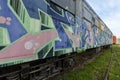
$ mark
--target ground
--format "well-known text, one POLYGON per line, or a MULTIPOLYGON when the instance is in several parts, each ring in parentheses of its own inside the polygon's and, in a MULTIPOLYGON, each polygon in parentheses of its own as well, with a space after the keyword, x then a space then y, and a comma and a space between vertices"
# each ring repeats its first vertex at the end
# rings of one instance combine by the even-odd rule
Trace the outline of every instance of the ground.
POLYGON ((61 75, 56 78, 56 80, 103 80, 105 77, 105 75, 108 69, 108 65, 109 67, 109 68, 108 80, 120 80, 120 46, 118 45, 113 45, 111 48, 106 50, 99 55, 101 56, 99 56, 93 61, 84 65, 84 68, 81 68, 74 71, 73 70, 69 71, 68 72, 61 75), (109 65, 110 61, 110 59, 112 59, 110 67, 109 65))

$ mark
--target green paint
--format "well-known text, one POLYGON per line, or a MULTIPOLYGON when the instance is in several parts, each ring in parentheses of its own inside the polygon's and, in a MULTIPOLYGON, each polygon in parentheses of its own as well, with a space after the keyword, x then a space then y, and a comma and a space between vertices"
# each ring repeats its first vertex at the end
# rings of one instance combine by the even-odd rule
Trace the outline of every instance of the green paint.
MULTIPOLYGON (((29 32, 33 34, 40 33, 40 29, 41 25, 40 20, 35 19, 31 18, 30 21, 30 26, 27 28, 29 28, 29 32)), ((26 24, 27 24, 27 23, 26 22, 26 24)))
POLYGON ((60 49, 56 51, 55 50, 55 55, 58 56, 65 54, 68 54, 72 52, 72 48, 68 48, 64 49, 61 49, 60 51, 60 49))
MULTIPOLYGON (((20 0, 21 6, 19 6, 19 10, 20 8, 19 13, 20 11, 19 15, 18 15, 10 4, 10 0, 8 0, 8 5, 11 10, 17 18, 27 31, 29 33, 25 35, 24 36, 8 46, 6 47, 8 47, 15 44, 15 43, 24 38, 29 34, 32 33, 32 34, 36 34, 41 32, 40 29, 41 25, 43 25, 45 24, 41 24, 41 19, 39 20, 31 18, 28 13, 22 1, 20 0), (23 17, 24 15, 24 19, 23 17)), ((36 60, 38 59, 38 54, 37 54, 38 52, 36 51, 33 57, 29 58, 20 59, 12 60, 4 62, 0 62, 0 65, 3 66, 8 66, 17 64, 26 62, 36 60)), ((0 40, 1 40, 0 44, 4 45, 5 42, 6 44, 10 42, 8 41, 9 39, 8 35, 7 30, 1 27, 0 28, 0 34, 1 32, 0 36, 0 40), (5 34, 4 36, 3 38, 3 34, 5 34)), ((51 16, 46 13, 45 14, 46 18, 47 18, 46 20, 48 21, 48 25, 45 25, 45 26, 49 27, 53 29, 55 29, 55 26, 51 17, 51 16)), ((56 39, 56 38, 50 41, 50 42, 46 43, 46 45, 51 42, 52 44, 49 46, 49 51, 52 45, 53 46, 54 46, 54 42, 56 39)), ((49 52, 45 53, 44 58, 46 58, 46 57, 48 53, 49 52)), ((38 12, 40 11, 39 9, 38 12)), ((2 51, 4 51, 3 49, 2 51)))
POLYGON ((5 62, 0 62, 0 67, 4 67, 12 65, 18 64, 30 61, 37 60, 38 58, 37 59, 34 55, 33 57, 21 59, 16 60, 12 60, 5 62))
POLYGON ((80 54, 87 51, 85 50, 87 49, 82 49, 84 50, 77 50, 77 53, 80 54))
MULTIPOLYGON (((49 51, 51 50, 53 46, 49 44, 49 49, 45 55, 44 54, 43 58, 47 58, 45 57, 47 56, 49 51)), ((53 52, 52 53, 53 55, 53 52)))
MULTIPOLYGON (((31 31, 31 26, 30 25, 31 21, 30 23, 31 19, 27 11, 27 10, 24 5, 22 1, 23 0, 19 0, 19 4, 22 4, 20 5, 18 10, 19 14, 16 13, 14 9, 10 4, 10 0, 8 0, 8 5, 11 10, 20 22, 24 27, 25 27, 26 31, 30 33, 31 31)), ((33 27, 34 27, 34 26, 33 25, 33 27)))
POLYGON ((44 53, 44 59, 46 57, 49 51, 54 45, 54 43, 55 39, 52 40, 47 43, 41 48, 36 51, 37 56, 38 56, 38 52, 39 52, 45 47, 48 45, 48 49, 47 53, 44 53))
POLYGON ((39 13, 41 25, 46 26, 50 28, 55 28, 55 25, 54 25, 52 17, 43 11, 39 9, 38 11, 39 13))
MULTIPOLYGON (((33 57, 26 58, 22 59, 12 60, 5 62, 0 62, 0 66, 3 67, 13 65, 22 63, 30 61, 37 60, 38 58, 38 54, 37 53, 39 52, 36 52, 33 57)), ((54 40, 52 40, 48 43, 46 43, 45 47, 47 44, 50 44, 49 47, 50 50, 51 46, 53 46, 54 42, 54 40)), ((45 58, 47 55, 49 51, 46 53, 45 54, 43 58, 45 58)), ((42 49, 41 47, 40 51, 42 49)), ((38 51, 39 51, 39 50, 38 49, 38 51)))
POLYGON ((0 46, 5 46, 9 44, 10 44, 10 42, 7 29, 2 27, 0 27, 0 46))
POLYGON ((72 33, 74 33, 72 27, 64 23, 61 23, 63 28, 71 32, 72 33))

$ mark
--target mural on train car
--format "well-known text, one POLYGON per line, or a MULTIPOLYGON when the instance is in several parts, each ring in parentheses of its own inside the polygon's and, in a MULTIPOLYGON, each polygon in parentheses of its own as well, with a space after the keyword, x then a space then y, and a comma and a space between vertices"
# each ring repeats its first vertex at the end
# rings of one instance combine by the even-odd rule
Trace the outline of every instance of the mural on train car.
POLYGON ((93 25, 92 27, 94 28, 92 28, 93 34, 93 43, 95 48, 98 44, 98 37, 97 39, 98 35, 97 28, 98 30, 97 26, 93 25))
POLYGON ((108 36, 99 29, 90 22, 84 20, 84 21, 80 18, 76 16, 76 17, 70 12, 61 8, 62 7, 57 6, 49 1, 50 0, 0 0, 0 65, 3 63, 10 63, 15 64, 24 62, 38 59, 42 59, 50 57, 57 56, 64 54, 65 54, 78 50, 83 50, 95 47, 104 45, 105 42, 110 44, 109 38, 106 37, 106 40, 104 40, 105 36, 108 36), (103 39, 101 37, 104 35, 103 39))

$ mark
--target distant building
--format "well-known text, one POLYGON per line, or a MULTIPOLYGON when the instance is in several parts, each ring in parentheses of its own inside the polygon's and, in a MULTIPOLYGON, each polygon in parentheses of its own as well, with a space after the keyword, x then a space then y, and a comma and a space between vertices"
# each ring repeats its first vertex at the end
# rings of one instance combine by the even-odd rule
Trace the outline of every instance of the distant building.
POLYGON ((115 44, 120 44, 120 38, 117 38, 117 43, 115 44))

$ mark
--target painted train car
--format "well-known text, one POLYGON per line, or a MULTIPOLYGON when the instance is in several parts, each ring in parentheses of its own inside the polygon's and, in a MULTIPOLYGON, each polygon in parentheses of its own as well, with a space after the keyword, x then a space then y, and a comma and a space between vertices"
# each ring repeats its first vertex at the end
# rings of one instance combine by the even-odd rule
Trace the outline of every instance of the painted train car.
POLYGON ((88 4, 83 0, 0 0, 0 67, 3 68, 9 66, 16 65, 37 60, 41 60, 71 53, 80 50, 80 51, 94 48, 99 47, 106 45, 111 45, 112 43, 112 33, 110 30, 106 25, 98 16, 88 4))
POLYGON ((113 36, 113 44, 116 44, 117 42, 117 37, 115 36, 113 36))

